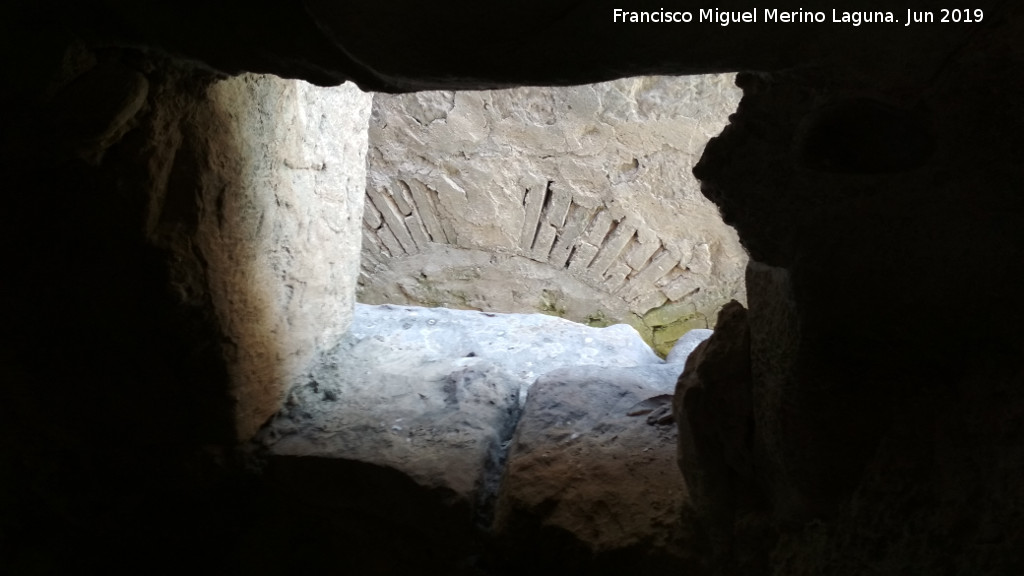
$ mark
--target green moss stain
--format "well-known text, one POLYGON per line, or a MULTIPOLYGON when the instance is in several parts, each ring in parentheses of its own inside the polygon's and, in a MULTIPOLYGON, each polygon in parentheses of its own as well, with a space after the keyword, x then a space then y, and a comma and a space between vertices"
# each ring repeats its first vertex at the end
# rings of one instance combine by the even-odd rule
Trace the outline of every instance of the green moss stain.
MULTIPOLYGON (((671 302, 648 311, 643 316, 631 312, 620 318, 603 309, 597 309, 580 319, 576 312, 569 318, 567 302, 573 301, 559 290, 542 290, 534 308, 537 312, 568 319, 593 327, 599 328, 621 323, 626 323, 635 329, 646 343, 661 357, 666 357, 678 339, 691 330, 699 328, 710 328, 715 314, 713 310, 699 309, 693 302, 671 302)), ((424 277, 399 285, 402 292, 417 305, 432 307, 444 307, 460 309, 480 309, 469 304, 469 296, 463 291, 443 288, 424 277)))
POLYGON ((691 330, 699 328, 709 328, 709 323, 707 315, 697 310, 693 303, 685 302, 677 302, 668 304, 650 310, 640 319, 647 331, 638 330, 651 347, 661 356, 665 357, 678 339, 691 330))
POLYGON ((467 294, 460 290, 451 290, 439 287, 433 282, 424 278, 415 278, 412 283, 406 282, 399 284, 399 288, 409 301, 418 306, 431 307, 443 307, 456 309, 474 310, 478 308, 470 305, 467 294))
POLYGON ((668 325, 676 322, 685 317, 697 314, 695 305, 689 302, 676 302, 666 304, 650 310, 644 314, 643 321, 646 325, 655 328, 668 325))
POLYGON ((667 356, 678 339, 691 330, 699 328, 708 328, 707 318, 702 314, 695 314, 667 325, 658 327, 653 330, 652 346, 659 355, 663 357, 667 356))
POLYGON ((635 329, 646 343, 653 348, 653 330, 643 322, 643 318, 638 315, 634 314, 629 314, 623 321, 635 329))
POLYGON ((548 290, 542 290, 541 297, 537 307, 538 311, 544 314, 561 317, 565 317, 567 310, 565 306, 561 301, 560 296, 548 290))
POLYGON ((587 316, 584 323, 589 326, 601 328, 602 327, 606 327, 616 323, 608 318, 604 310, 597 310, 587 316))

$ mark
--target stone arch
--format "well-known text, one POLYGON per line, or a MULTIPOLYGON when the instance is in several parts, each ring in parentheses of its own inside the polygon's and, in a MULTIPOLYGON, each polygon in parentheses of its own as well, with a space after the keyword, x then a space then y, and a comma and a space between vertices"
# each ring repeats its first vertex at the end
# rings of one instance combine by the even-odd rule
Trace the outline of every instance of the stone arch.
POLYGON ((543 312, 594 325, 630 323, 662 354, 687 329, 712 327, 718 309, 731 299, 745 300, 743 270, 747 258, 733 230, 722 222, 716 207, 702 196, 690 171, 708 139, 720 131, 739 102, 731 74, 687 77, 639 77, 583 86, 556 88, 533 87, 477 92, 425 92, 402 95, 376 95, 371 123, 359 298, 366 303, 396 303, 513 312, 543 312))

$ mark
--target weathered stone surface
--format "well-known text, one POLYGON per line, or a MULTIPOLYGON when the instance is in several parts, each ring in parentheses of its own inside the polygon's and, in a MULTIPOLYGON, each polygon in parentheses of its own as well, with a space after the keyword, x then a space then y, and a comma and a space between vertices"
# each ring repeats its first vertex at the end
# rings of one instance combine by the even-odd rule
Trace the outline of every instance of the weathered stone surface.
MULTIPOLYGON (((1021 573, 1022 485, 1014 479, 1022 468, 1021 427, 983 424, 1017 419, 1024 405, 1019 362, 997 360, 1020 356, 1024 308, 1018 299, 999 296, 1024 291, 1024 211, 1020 202, 1024 176, 1016 159, 1024 145, 1024 117, 1016 102, 1024 87, 1014 70, 1021 64, 1022 7, 1013 6, 1012 15, 951 54, 933 82, 880 82, 835 70, 738 77, 746 92, 739 112, 721 136, 711 141, 695 171, 706 195, 716 201, 756 261, 748 269, 755 476, 769 503, 766 513, 781 534, 770 561, 776 574, 944 573, 1021 573), (984 78, 1004 85, 999 91, 972 90, 984 78), (998 516, 1009 527, 998 536, 988 530, 998 516)), ((717 506, 730 504, 724 492, 717 506)))
MULTIPOLYGON (((253 74, 226 79, 163 61, 134 57, 98 59, 82 47, 72 46, 64 56, 65 78, 54 78, 45 108, 56 141, 46 147, 100 169, 90 180, 113 187, 109 216, 128 218, 120 232, 139 245, 132 254, 118 257, 128 266, 139 257, 162 261, 133 264, 169 284, 158 293, 182 308, 179 329, 198 342, 181 356, 205 356, 215 347, 223 365, 215 369, 211 361, 200 381, 225 368, 230 374, 228 399, 236 438, 247 439, 280 407, 284 392, 305 369, 319 347, 336 340, 350 321, 359 262, 360 230, 351 222, 364 211, 366 130, 372 98, 350 85, 322 89, 303 82, 253 74)), ((205 382, 211 396, 225 383, 205 382)), ((226 422, 204 424, 220 430, 226 422)))
POLYGON ((171 197, 163 202, 189 201, 172 195, 194 193, 174 188, 174 174, 194 169, 196 181, 180 183, 199 187, 200 220, 194 242, 202 253, 212 300, 222 325, 236 403, 236 425, 239 436, 246 439, 280 407, 285 391, 307 370, 317 351, 336 341, 350 323, 361 238, 354 225, 363 214, 366 136, 371 97, 351 85, 327 88, 266 76, 245 75, 213 84, 208 91, 208 113, 192 127, 192 142, 211 142, 202 159, 182 152, 171 167, 171 197))
POLYGON ((497 486, 505 449, 520 411, 520 398, 539 376, 567 366, 593 365, 595 370, 631 367, 634 382, 648 378, 661 383, 660 392, 668 389, 680 367, 663 363, 628 325, 593 328, 545 315, 507 315, 442 309, 357 304, 351 329, 324 357, 305 382, 291 389, 285 407, 257 437, 278 473, 294 482, 287 469, 302 477, 309 473, 331 474, 337 462, 348 462, 345 469, 401 476, 408 492, 349 495, 315 495, 324 503, 377 515, 394 513, 391 501, 415 496, 431 499, 428 515, 404 514, 384 519, 428 534, 448 525, 470 532, 473 518, 486 523, 497 486))
POLYGON ((712 335, 713 331, 706 329, 695 329, 689 331, 676 341, 666 358, 666 362, 680 364, 684 364, 689 356, 700 343, 706 340, 712 335))
POLYGON ((732 230, 722 225, 716 208, 701 197, 689 171, 707 139, 719 130, 737 102, 730 75, 683 78, 655 77, 568 88, 530 88, 485 92, 424 92, 399 96, 375 95, 370 134, 367 193, 376 210, 363 221, 368 231, 383 241, 366 243, 358 298, 363 302, 449 306, 501 312, 547 312, 580 322, 631 323, 663 355, 685 329, 710 327, 718 307, 733 298, 744 299, 742 272, 746 259, 732 230), (655 308, 672 317, 658 325, 646 323, 645 314, 655 308), (680 320, 678 327, 657 328, 680 320))
POLYGON ((754 422, 751 392, 750 333, 747 311, 735 301, 726 305, 720 313, 716 331, 706 340, 698 345, 686 361, 686 369, 678 379, 672 408, 679 429, 678 462, 699 518, 711 541, 715 568, 723 573, 745 573, 763 569, 764 557, 749 558, 750 549, 738 556, 733 543, 740 520, 762 506, 754 479, 754 422))
MULTIPOLYGON (((1024 574, 1021 334, 1021 191, 1023 18, 1021 3, 980 0, 983 22, 933 25, 784 25, 665 25, 611 23, 608 5, 552 2, 509 6, 363 2, 246 3, 228 0, 200 9, 164 0, 149 2, 9 2, 2 7, 4 79, 0 166, 5 186, 3 261, 6 265, 2 400, 3 570, 10 573, 102 573, 115 564, 147 565, 157 558, 174 573, 233 572, 232 535, 267 509, 202 455, 212 435, 195 422, 221 422, 218 370, 194 370, 221 341, 201 328, 207 321, 167 295, 163 255, 139 234, 149 188, 138 186, 138 173, 161 163, 152 150, 179 150, 174 131, 155 132, 153 141, 131 129, 93 167, 54 151, 44 100, 37 98, 74 31, 96 41, 103 54, 148 77, 147 105, 122 127, 146 124, 155 104, 180 105, 182 122, 202 124, 188 97, 163 87, 147 58, 160 50, 226 70, 272 71, 327 82, 359 76, 363 84, 398 89, 588 82, 627 74, 744 70, 747 94, 728 134, 707 150, 706 186, 757 260, 787 270, 800 331, 783 422, 794 449, 809 465, 795 479, 807 501, 828 504, 826 515, 790 526, 772 556, 774 573, 792 576, 887 574, 1024 574), (820 128, 865 126, 851 100, 864 98, 924 121, 934 145, 931 157, 899 158, 904 149, 920 153, 918 133, 877 142, 884 150, 856 149, 884 131, 836 139, 820 128), (857 173, 881 160, 904 171, 857 173), (853 113, 851 123, 821 122, 837 110, 853 113), (831 420, 850 435, 839 439, 818 425, 831 420)), ((357 557, 352 573, 424 573, 419 555, 392 545, 364 551, 360 537, 381 527, 368 524, 341 537, 284 502, 273 520, 285 520, 279 564, 241 572, 316 573, 357 557), (409 559, 403 572, 390 562, 401 555, 409 559)), ((833 3, 810 0, 803 9, 830 11, 833 3)), ((581 244, 580 261, 589 265, 597 254, 581 244)), ((263 548, 239 547, 246 562, 263 548)), ((350 486, 357 494, 377 487, 350 486)), ((863 8, 888 9, 880 1, 863 8)))
POLYGON ((825 458, 808 459, 802 449, 808 440, 789 437, 788 423, 800 394, 797 373, 801 327, 795 304, 790 274, 786 269, 752 261, 748 263, 747 278, 750 306, 749 310, 751 387, 756 433, 755 440, 763 483, 771 501, 776 518, 783 522, 793 522, 807 517, 810 506, 799 477, 808 472, 808 467, 830 467, 835 463, 825 458))
POLYGON ((506 442, 518 416, 521 379, 484 358, 435 354, 432 358, 418 357, 413 347, 396 350, 381 342, 389 338, 379 327, 340 346, 335 362, 318 368, 307 384, 293 388, 283 409, 257 439, 266 448, 280 489, 294 494, 296 500, 313 502, 335 513, 354 510, 405 530, 412 530, 453 550, 464 549, 476 524, 485 522, 493 503, 506 442), (339 474, 338 487, 350 483, 370 485, 388 476, 400 479, 374 490, 353 492, 326 489, 305 494, 311 475, 327 479, 339 474), (403 510, 394 503, 418 501, 420 505, 403 510), (442 544, 448 538, 467 540, 460 543, 442 544))
POLYGON ((617 573, 623 570, 686 569, 696 564, 692 526, 681 524, 678 517, 689 499, 673 464, 675 427, 648 425, 646 415, 667 401, 682 366, 677 364, 628 368, 577 367, 557 370, 541 377, 532 389, 513 440, 498 503, 495 532, 502 543, 508 564, 522 568, 617 573))
POLYGON ((143 74, 115 62, 108 62, 89 69, 60 90, 49 103, 49 112, 55 128, 65 140, 65 144, 73 147, 82 158, 92 163, 99 163, 103 152, 124 135, 131 127, 129 123, 145 104, 149 88, 149 82, 143 74))

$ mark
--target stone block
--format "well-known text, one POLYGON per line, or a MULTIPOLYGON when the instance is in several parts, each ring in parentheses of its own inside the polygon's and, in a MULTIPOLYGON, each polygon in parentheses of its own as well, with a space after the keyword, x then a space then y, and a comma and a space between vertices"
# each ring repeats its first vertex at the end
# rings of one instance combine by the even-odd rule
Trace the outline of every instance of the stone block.
POLYGON ((655 406, 671 403, 671 392, 682 365, 627 368, 576 367, 551 372, 539 379, 532 389, 510 448, 507 469, 498 501, 494 530, 510 557, 528 557, 552 570, 573 568, 592 573, 647 573, 655 567, 688 574, 687 551, 695 545, 693 526, 679 522, 680 510, 689 500, 674 463, 676 433, 673 426, 648 425, 647 417, 655 406))

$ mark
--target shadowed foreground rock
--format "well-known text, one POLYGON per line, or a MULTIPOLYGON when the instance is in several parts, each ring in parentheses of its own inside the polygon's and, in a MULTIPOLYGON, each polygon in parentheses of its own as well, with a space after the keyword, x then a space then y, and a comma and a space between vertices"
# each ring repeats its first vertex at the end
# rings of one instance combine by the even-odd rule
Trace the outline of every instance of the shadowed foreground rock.
POLYGON ((678 465, 685 478, 701 527, 710 538, 714 568, 719 573, 756 574, 765 569, 765 558, 756 556, 767 552, 767 545, 757 549, 758 542, 742 542, 743 546, 737 546, 737 539, 765 536, 746 533, 764 522, 757 514, 763 515, 763 504, 755 486, 753 446, 754 420, 751 394, 750 333, 746 309, 734 301, 726 305, 719 314, 717 331, 693 350, 677 383, 673 405, 679 432, 678 465))
POLYGON ((676 364, 627 368, 604 368, 593 366, 568 368, 545 374, 532 388, 510 448, 509 459, 498 502, 495 530, 504 562, 527 572, 547 570, 596 574, 646 573, 659 570, 691 574, 700 573, 703 561, 695 528, 688 514, 689 499, 673 462, 676 438, 674 425, 649 425, 647 416, 660 405, 670 403, 672 388, 682 366, 676 364))
MULTIPOLYGON (((527 410, 539 401, 531 401, 536 378, 553 372, 570 374, 575 408, 557 418, 598 418, 581 423, 581 431, 601 423, 603 443, 639 458, 637 465, 654 469, 633 500, 620 502, 621 512, 600 527, 585 528, 584 535, 600 535, 594 544, 603 549, 650 546, 644 540, 664 541, 659 527, 673 526, 681 487, 669 458, 674 438, 670 428, 648 426, 644 417, 625 414, 644 398, 669 391, 682 366, 660 360, 632 328, 624 325, 594 328, 543 315, 497 314, 411 307, 357 305, 351 330, 310 374, 307 382, 291 389, 284 407, 257 436, 255 449, 265 465, 263 482, 270 499, 300 510, 312 510, 331 524, 317 537, 328 540, 359 532, 367 521, 380 532, 363 534, 360 546, 344 546, 359 558, 375 550, 398 565, 413 564, 411 556, 395 556, 385 551, 397 542, 427 551, 424 562, 447 568, 479 551, 490 526, 507 447, 520 414, 520 397, 528 393, 527 410), (601 373, 602 379, 583 386, 583 379, 601 373), (649 506, 650 496, 669 507, 649 506), (622 527, 624 519, 635 516, 639 519, 622 527), (658 488, 647 486, 656 477, 658 488)), ((591 482, 554 474, 550 479, 569 491, 591 482)), ((611 476, 604 496, 609 502, 622 477, 611 476)), ((261 544, 269 563, 279 561, 277 547, 261 544)), ((527 420, 529 430, 551 415, 550 410, 527 420)), ((581 454, 580 469, 604 453, 581 454)), ((605 506, 603 502, 584 503, 584 509, 605 506)), ((578 532, 584 525, 574 524, 568 528, 578 532)), ((280 527, 263 527, 275 533, 280 527)))

